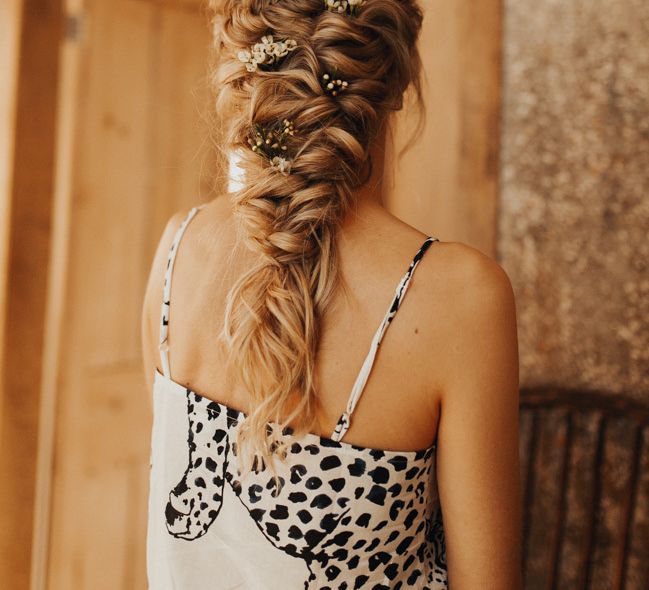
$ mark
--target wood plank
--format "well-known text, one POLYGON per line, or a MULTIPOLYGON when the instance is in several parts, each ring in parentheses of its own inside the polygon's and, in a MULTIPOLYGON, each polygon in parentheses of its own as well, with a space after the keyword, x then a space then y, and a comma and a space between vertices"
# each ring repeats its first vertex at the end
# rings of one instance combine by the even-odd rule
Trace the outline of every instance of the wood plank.
POLYGON ((580 581, 586 573, 581 569, 584 547, 588 545, 589 528, 593 518, 593 511, 597 508, 594 504, 593 492, 596 486, 594 478, 596 474, 593 468, 597 447, 597 440, 601 424, 601 416, 594 412, 575 412, 572 417, 573 430, 568 477, 565 488, 565 516, 563 522, 563 542, 559 552, 557 588, 563 590, 573 590, 580 587, 580 581))
POLYGON ((640 451, 639 472, 638 486, 632 507, 630 535, 626 566, 625 590, 646 590, 649 578, 649 559, 647 559, 647 549, 649 545, 649 428, 645 427, 642 433, 642 443, 640 451))
MULTIPOLYGON (((443 241, 462 241, 492 256, 496 256, 496 223, 498 168, 501 61, 501 32, 502 8, 500 0, 424 0, 422 4, 425 14, 420 47, 426 78, 427 121, 420 140, 390 169, 386 170, 386 205, 394 214, 423 231, 437 236, 443 241)), ((389 161, 414 131, 415 116, 411 110, 406 109, 397 115, 396 151, 387 146, 389 161)))
MULTIPOLYGON (((4 355, 3 350, 4 340, 1 336, 4 332, 4 326, 8 269, 9 229, 12 178, 13 174, 14 151, 19 53, 19 45, 22 17, 22 0, 7 0, 0 5, 0 86, 3 90, 0 94, 0 375, 3 374, 4 355)), ((0 416, 2 411, 2 404, 0 398, 0 416)))
POLYGON ((591 575, 589 589, 596 590, 620 590, 617 547, 623 547, 625 542, 624 533, 625 516, 624 511, 629 484, 629 479, 633 471, 636 430, 630 426, 629 420, 621 419, 609 419, 607 429, 601 471, 602 480, 600 506, 600 514, 596 524, 594 549, 591 555, 591 575))
POLYGON ((24 4, 19 43, 16 90, 14 156, 10 173, 12 177, 8 208, 7 266, 8 281, 3 312, 3 359, 2 408, 0 432, 0 473, 7 474, 0 489, 0 510, 3 515, 3 524, 0 528, 0 578, 4 586, 11 588, 25 588, 29 586, 32 544, 33 508, 35 494, 37 446, 47 281, 55 158, 55 129, 57 106, 59 63, 58 48, 62 33, 62 6, 58 0, 40 0, 24 4))
POLYGON ((175 211, 201 201, 209 185, 210 159, 205 155, 207 131, 202 127, 201 113, 207 101, 205 81, 210 37, 203 13, 176 6, 135 0, 87 0, 81 35, 77 127, 69 201, 70 218, 65 301, 58 382, 56 457, 53 481, 51 548, 48 577, 50 589, 140 589, 146 587, 145 562, 150 419, 140 355, 140 318, 142 298, 152 254, 167 219, 175 211))
POLYGON ((562 491, 556 484, 563 477, 566 454, 566 437, 568 426, 567 413, 564 408, 538 410, 539 427, 537 443, 534 456, 534 476, 532 494, 527 499, 530 503, 528 548, 525 565, 525 588, 529 590, 551 588, 556 548, 558 540, 557 517, 562 511, 562 491))

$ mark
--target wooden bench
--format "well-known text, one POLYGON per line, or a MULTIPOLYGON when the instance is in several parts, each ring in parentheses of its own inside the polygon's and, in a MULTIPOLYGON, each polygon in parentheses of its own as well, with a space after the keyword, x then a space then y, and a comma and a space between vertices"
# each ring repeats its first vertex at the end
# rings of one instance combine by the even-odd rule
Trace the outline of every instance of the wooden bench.
POLYGON ((649 590, 649 427, 649 405, 620 395, 552 388, 521 390, 520 442, 523 495, 523 567, 526 590, 546 589, 585 590, 649 590))

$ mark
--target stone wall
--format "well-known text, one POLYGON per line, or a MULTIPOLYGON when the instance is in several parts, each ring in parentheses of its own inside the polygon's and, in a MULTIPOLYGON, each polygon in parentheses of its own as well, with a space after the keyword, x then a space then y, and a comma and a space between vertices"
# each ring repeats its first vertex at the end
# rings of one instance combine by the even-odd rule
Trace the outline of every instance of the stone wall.
POLYGON ((505 0, 503 107, 498 258, 511 278, 517 298, 522 386, 554 384, 568 387, 597 389, 649 398, 649 2, 643 0, 505 0))

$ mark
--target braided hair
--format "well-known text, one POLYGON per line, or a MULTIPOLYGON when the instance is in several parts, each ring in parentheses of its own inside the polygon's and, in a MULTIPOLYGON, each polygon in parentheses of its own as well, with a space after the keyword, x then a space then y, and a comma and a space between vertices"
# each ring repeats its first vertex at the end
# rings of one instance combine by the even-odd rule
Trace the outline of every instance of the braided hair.
POLYGON ((370 179, 372 168, 370 145, 381 132, 391 112, 402 110, 405 90, 413 87, 421 119, 424 112, 421 87, 421 61, 416 45, 423 17, 416 0, 211 0, 217 58, 213 76, 216 110, 223 139, 219 149, 237 152, 244 179, 240 189, 229 193, 238 229, 247 248, 255 252, 257 263, 240 276, 227 295, 224 325, 220 337, 228 346, 230 363, 252 399, 254 408, 239 427, 236 444, 242 469, 273 463, 274 456, 286 456, 285 437, 272 437, 271 421, 280 428, 281 435, 308 433, 317 422, 318 397, 314 382, 314 361, 319 340, 321 320, 339 283, 336 242, 337 231, 354 202, 352 192, 370 179))

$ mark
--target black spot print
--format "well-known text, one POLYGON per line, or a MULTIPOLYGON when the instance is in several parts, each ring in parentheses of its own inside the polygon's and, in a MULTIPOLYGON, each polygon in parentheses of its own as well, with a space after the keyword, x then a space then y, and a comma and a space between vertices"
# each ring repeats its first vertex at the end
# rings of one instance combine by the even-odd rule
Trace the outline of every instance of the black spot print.
POLYGON ((320 463, 320 468, 324 471, 333 469, 339 467, 342 463, 338 457, 334 455, 331 455, 324 458, 320 463))
POLYGON ((407 471, 406 474, 406 479, 412 479, 416 476, 419 471, 420 470, 416 467, 413 467, 407 471))
POLYGON ((371 515, 368 513, 364 513, 358 517, 356 521, 356 525, 361 526, 359 527, 367 528, 368 525, 370 521, 371 515))
POLYGON ((365 471, 366 465, 365 461, 359 458, 355 458, 353 465, 348 465, 349 474, 353 476, 358 476, 362 475, 365 471))
POLYGON ((403 554, 410 545, 412 542, 414 538, 413 536, 408 536, 403 539, 399 544, 396 549, 397 554, 403 554))
POLYGON ((255 503, 261 500, 261 496, 260 494, 263 489, 260 485, 254 483, 248 490, 250 501, 251 503, 255 503))
POLYGON ((345 483, 345 479, 343 478, 338 478, 331 480, 328 482, 331 487, 334 491, 339 492, 344 488, 345 483))
POLYGON ((403 501, 399 499, 396 499, 392 504, 390 508, 390 517, 393 521, 397 519, 399 513, 401 508, 405 505, 403 501))
POLYGON ((326 574, 328 580, 331 581, 335 579, 339 575, 341 570, 337 567, 333 565, 330 566, 325 569, 325 576, 326 574))
POLYGON ((287 519, 289 516, 289 514, 287 506, 281 505, 277 505, 274 510, 271 510, 269 514, 271 518, 281 520, 287 519))
POLYGON ((288 496, 288 500, 293 503, 299 503, 304 502, 308 499, 306 494, 302 492, 297 491, 295 492, 291 492, 288 496))
POLYGON ((369 567, 371 571, 374 571, 379 565, 383 565, 387 564, 390 560, 390 554, 386 552, 380 551, 370 556, 369 562, 369 567))
POLYGON ((354 585, 354 590, 357 590, 363 587, 363 586, 369 578, 369 576, 365 575, 361 575, 357 577, 356 577, 354 585))
POLYGON ((328 507, 332 502, 331 498, 324 494, 319 494, 314 497, 310 505, 311 507, 315 507, 320 509, 328 507))
POLYGON ((252 516, 255 521, 259 522, 266 510, 262 509, 254 509, 250 511, 250 515, 252 516))
POLYGON ((313 517, 312 517, 311 513, 307 510, 301 510, 297 512, 297 515, 302 522, 306 524, 307 523, 312 520, 313 517))
POLYGON ((306 480, 305 484, 306 488, 310 489, 311 490, 317 489, 322 485, 322 481, 320 478, 316 477, 311 477, 306 480))
POLYGON ((404 525, 406 529, 411 527, 412 524, 415 518, 419 515, 417 510, 415 509, 408 513, 407 517, 404 521, 404 525))
POLYGON ((380 522, 374 527, 373 527, 372 531, 378 531, 385 527, 388 523, 388 520, 384 520, 380 522))
POLYGON ((304 450, 308 451, 310 455, 316 455, 320 453, 320 451, 319 447, 313 444, 309 444, 304 447, 304 450))
POLYGON ((317 530, 308 530, 304 537, 308 546, 312 547, 318 544, 326 534, 325 532, 317 530))
POLYGON ((273 537, 277 540, 279 540, 279 527, 276 523, 272 522, 266 522, 266 530, 269 536, 273 537))
POLYGON ((370 552, 377 548, 380 543, 380 538, 376 537, 374 537, 370 544, 365 547, 365 552, 370 552))
POLYGON ((336 528, 337 524, 337 520, 334 514, 326 514, 320 522, 320 527, 328 533, 332 531, 336 528))
POLYGON ((358 566, 359 562, 360 559, 358 555, 354 555, 347 563, 348 569, 354 569, 358 566))
POLYGON ((301 465, 295 465, 290 468, 291 474, 290 480, 292 484, 296 484, 300 482, 307 471, 305 466, 300 464, 301 465))
POLYGON ((383 486, 373 485, 366 497, 368 499, 376 504, 383 505, 385 500, 386 494, 386 490, 383 486))
POLYGON ((414 585, 417 580, 421 575, 421 570, 417 569, 415 569, 410 576, 409 576, 407 581, 409 585, 414 585))
POLYGON ((376 484, 386 484, 389 480, 389 472, 386 468, 382 467, 377 467, 372 470, 368 473, 376 484))
POLYGON ((396 563, 391 563, 384 569, 384 573, 390 580, 394 580, 398 574, 398 564, 396 563))

